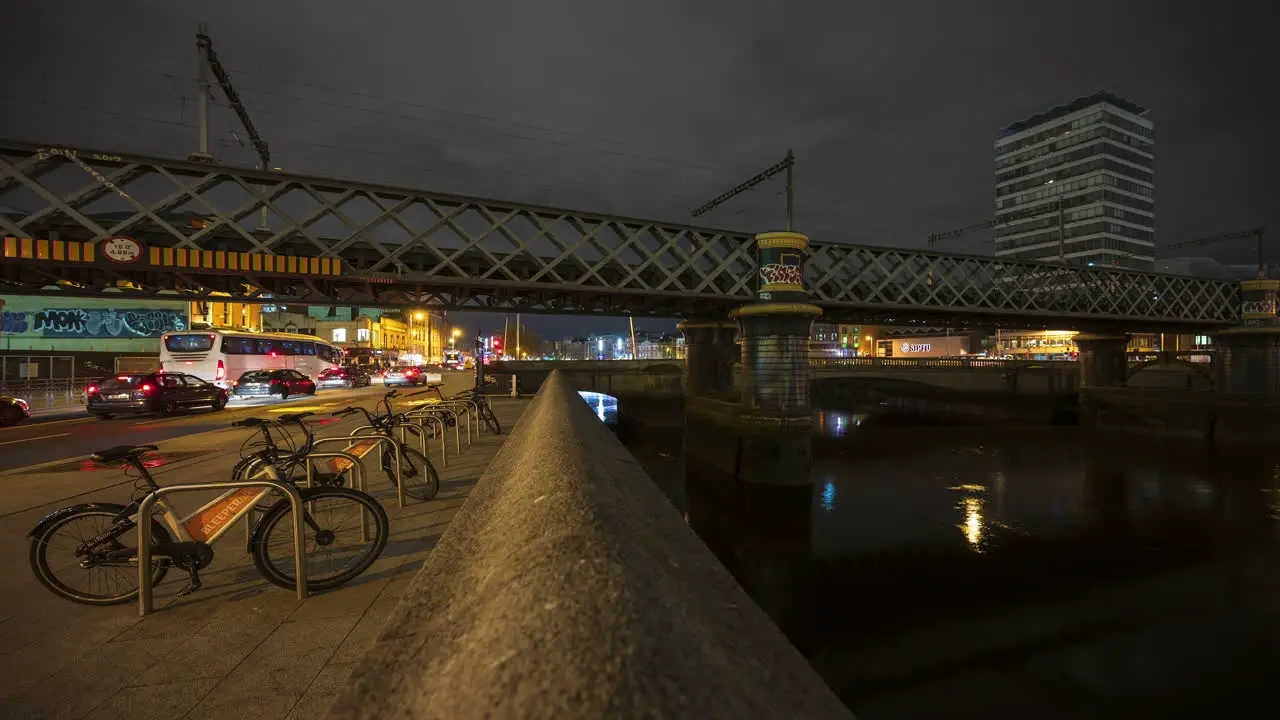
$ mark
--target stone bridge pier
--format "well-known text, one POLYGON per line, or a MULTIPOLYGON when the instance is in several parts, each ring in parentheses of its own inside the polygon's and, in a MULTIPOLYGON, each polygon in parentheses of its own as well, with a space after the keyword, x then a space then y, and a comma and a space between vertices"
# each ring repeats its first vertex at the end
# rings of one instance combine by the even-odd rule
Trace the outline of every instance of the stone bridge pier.
POLYGON ((686 454, 693 454, 701 464, 746 483, 766 485, 807 485, 811 454, 811 415, 808 344, 812 322, 821 315, 821 309, 808 303, 803 281, 803 262, 808 250, 808 237, 791 231, 756 235, 759 281, 758 302, 740 307, 730 313, 736 324, 690 320, 682 325, 686 335, 686 454), (741 385, 734 394, 729 331, 736 326, 741 385))

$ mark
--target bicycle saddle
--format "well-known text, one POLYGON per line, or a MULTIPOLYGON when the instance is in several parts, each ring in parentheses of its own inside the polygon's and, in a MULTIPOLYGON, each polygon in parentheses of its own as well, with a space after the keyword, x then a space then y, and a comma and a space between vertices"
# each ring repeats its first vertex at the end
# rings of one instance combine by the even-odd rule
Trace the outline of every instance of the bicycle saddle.
POLYGON ((148 452, 158 450, 158 446, 154 445, 122 445, 103 450, 95 451, 90 455, 90 459, 94 461, 103 463, 116 461, 138 456, 148 452))
POLYGON ((231 424, 234 427, 258 427, 269 423, 271 421, 251 417, 236 421, 231 424))
POLYGON ((315 414, 312 412, 299 412, 297 413, 289 413, 280 415, 277 419, 283 422, 293 422, 315 414))

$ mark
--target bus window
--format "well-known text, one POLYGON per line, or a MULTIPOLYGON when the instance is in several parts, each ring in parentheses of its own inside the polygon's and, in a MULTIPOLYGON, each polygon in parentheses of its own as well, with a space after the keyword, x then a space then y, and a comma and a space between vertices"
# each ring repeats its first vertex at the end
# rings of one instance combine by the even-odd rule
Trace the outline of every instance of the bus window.
POLYGON ((215 335, 205 334, 184 334, 182 335, 170 335, 165 337, 164 341, 166 349, 170 352, 177 353, 207 352, 213 348, 215 335))

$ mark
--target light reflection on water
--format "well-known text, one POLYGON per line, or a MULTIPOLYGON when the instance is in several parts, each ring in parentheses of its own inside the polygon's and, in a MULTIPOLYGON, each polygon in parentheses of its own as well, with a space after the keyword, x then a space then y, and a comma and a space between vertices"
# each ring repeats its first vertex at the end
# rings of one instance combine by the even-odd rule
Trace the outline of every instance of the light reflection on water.
POLYGON ((830 437, 838 438, 845 437, 855 428, 859 427, 868 418, 866 414, 838 411, 824 411, 819 412, 817 416, 817 429, 820 434, 830 437))
POLYGON ((608 425, 613 425, 617 424, 618 403, 617 398, 606 394, 589 391, 579 391, 579 395, 588 403, 600 420, 608 425))

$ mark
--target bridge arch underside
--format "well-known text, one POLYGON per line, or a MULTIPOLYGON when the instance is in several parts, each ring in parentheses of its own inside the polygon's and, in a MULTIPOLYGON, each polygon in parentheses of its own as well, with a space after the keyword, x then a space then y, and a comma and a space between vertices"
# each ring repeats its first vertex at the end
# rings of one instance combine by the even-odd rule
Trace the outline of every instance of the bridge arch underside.
MULTIPOLYGON (((6 236, 0 263, 0 294, 61 294, 76 297, 125 292, 145 296, 225 294, 233 299, 301 304, 427 305, 439 308, 664 317, 725 317, 732 308, 756 301, 758 267, 753 234, 500 201, 370 183, 0 139, 0 190, 0 235, 6 236), (222 269, 204 264, 210 252, 338 261, 342 270, 327 274, 222 269), (96 243, 110 237, 127 237, 142 245, 143 256, 116 263, 99 254, 89 262, 60 262, 56 251, 27 253, 35 243, 96 243), (201 260, 153 266, 149 251, 170 251, 201 260), (9 235, 20 248, 9 254, 9 235)), ((830 321, 891 325, 921 323, 979 327, 1074 329, 1104 332, 1212 331, 1237 325, 1240 317, 1240 290, 1235 282, 1105 268, 1026 262, 894 248, 811 242, 804 273, 809 296, 830 321)))
POLYGON ((1151 389, 1205 391, 1216 390, 1217 386, 1212 367, 1209 363, 1197 363, 1180 358, 1160 359, 1131 365, 1125 385, 1129 387, 1151 389))

